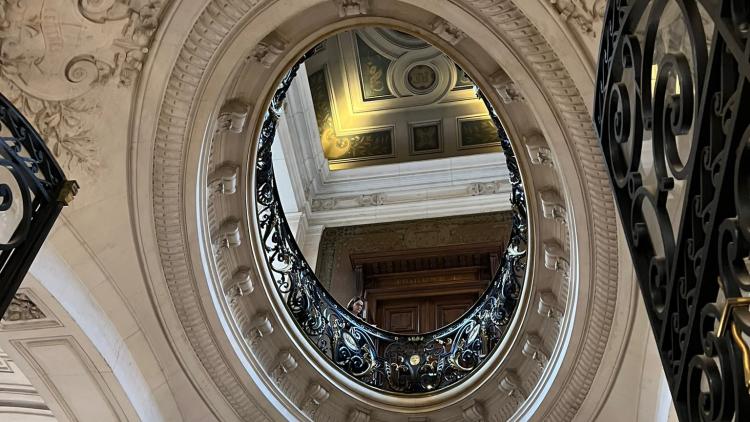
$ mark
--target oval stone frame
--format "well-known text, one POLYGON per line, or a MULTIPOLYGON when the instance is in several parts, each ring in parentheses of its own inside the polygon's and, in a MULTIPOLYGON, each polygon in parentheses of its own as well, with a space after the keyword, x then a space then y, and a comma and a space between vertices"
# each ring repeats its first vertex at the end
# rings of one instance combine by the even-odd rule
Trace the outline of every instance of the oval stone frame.
MULTIPOLYGON (((442 418, 470 415, 499 418, 526 418, 533 414, 547 420, 566 420, 582 412, 593 417, 598 411, 618 362, 633 313, 632 287, 618 287, 618 248, 614 212, 604 169, 586 105, 565 66, 526 15, 510 1, 441 1, 439 17, 428 11, 435 3, 418 0, 383 0, 357 8, 332 1, 247 1, 214 1, 207 6, 175 4, 169 13, 182 19, 165 19, 144 73, 131 124, 132 138, 141 140, 133 147, 130 172, 137 242, 146 275, 170 343, 215 416, 227 420, 282 417, 306 419, 320 411, 340 419, 364 414, 385 419, 427 411, 442 418), (531 246, 525 291, 511 330, 496 355, 497 361, 456 388, 417 400, 375 393, 338 377, 310 355, 270 293, 253 235, 252 198, 248 196, 254 144, 263 108, 285 69, 305 48, 339 30, 362 25, 383 25, 411 31, 447 52, 474 77, 500 115, 515 146, 528 198, 531 246), (236 195, 216 195, 209 177, 220 164, 241 157, 236 195), (248 108, 240 133, 217 129, 222 106, 238 99, 248 108), (236 273, 246 270, 254 287, 251 295, 233 295, 236 273), (214 242, 236 223, 241 244, 231 250, 214 242), (525 96, 522 102, 504 105, 499 94, 511 82, 525 96), (148 78, 154 68, 172 68, 166 79, 148 78), (615 314, 624 316, 626 323, 611 331, 615 314), (171 22, 195 21, 188 33, 171 22)), ((568 59, 567 65, 585 66, 568 59)))

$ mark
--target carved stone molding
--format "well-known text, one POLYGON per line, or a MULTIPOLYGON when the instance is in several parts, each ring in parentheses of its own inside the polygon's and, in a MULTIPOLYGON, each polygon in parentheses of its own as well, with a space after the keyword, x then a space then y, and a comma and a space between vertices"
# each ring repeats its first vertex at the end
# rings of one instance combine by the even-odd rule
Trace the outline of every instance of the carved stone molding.
POLYGON ((509 370, 502 376, 498 385, 498 390, 506 396, 512 398, 519 404, 525 401, 527 397, 527 393, 523 389, 519 378, 516 372, 512 370, 509 370))
POLYGON ((216 128, 217 132, 241 133, 244 127, 250 108, 251 108, 249 104, 239 99, 232 99, 224 104, 221 108, 218 116, 216 128))
POLYGON ((216 237, 216 242, 219 247, 232 248, 240 246, 242 242, 241 240, 239 220, 233 217, 230 217, 223 221, 216 237))
POLYGON ((544 218, 555 220, 563 224, 566 224, 567 215, 565 207, 562 200, 557 191, 551 188, 547 188, 545 189, 541 189, 539 193, 539 197, 542 210, 542 214, 544 218))
POLYGON ((209 177, 209 183, 212 187, 212 191, 221 194, 232 194, 236 193, 237 185, 237 180, 239 169, 239 165, 232 163, 225 163, 216 169, 209 177))
POLYGON ((47 318, 44 312, 24 293, 16 293, 2 318, 3 322, 12 322, 34 320, 38 320, 47 318))
POLYGON ((260 312, 254 316, 250 322, 250 329, 243 333, 250 343, 251 345, 255 345, 261 339, 271 334, 274 330, 273 325, 269 316, 266 312, 260 312))
POLYGON ((468 422, 481 422, 485 421, 485 412, 483 407, 481 403, 475 400, 471 400, 470 402, 462 406, 462 415, 464 420, 468 422))
MULTIPOLYGON (((549 97, 564 120, 564 129, 572 146, 574 158, 580 161, 585 177, 583 183, 592 205, 591 210, 595 244, 593 256, 596 263, 593 276, 599 282, 592 298, 594 312, 601 312, 602 320, 592 322, 591 327, 586 333, 585 349, 590 351, 576 365, 570 387, 565 387, 557 400, 561 404, 551 409, 553 419, 567 419, 581 402, 580 392, 588 390, 599 363, 611 321, 611 311, 601 309, 601 303, 611 304, 617 272, 616 238, 611 228, 614 222, 610 198, 598 192, 606 192, 606 181, 597 175, 602 171, 601 161, 585 105, 564 67, 534 26, 509 2, 466 1, 467 4, 518 51, 531 40, 536 40, 535 50, 523 55, 533 70, 537 72, 545 90, 551 91, 562 86, 560 94, 549 97), (548 71, 551 62, 554 71, 548 71)), ((154 214, 158 216, 171 215, 179 216, 179 222, 157 218, 157 233, 168 285, 179 316, 184 325, 190 327, 188 338, 211 378, 232 403, 251 403, 237 411, 243 419, 252 419, 261 413, 252 406, 252 400, 240 397, 243 393, 230 371, 209 359, 217 348, 213 343, 204 341, 207 332, 205 321, 188 321, 189 307, 196 308, 194 281, 185 277, 187 265, 180 231, 169 230, 183 223, 180 207, 182 200, 179 191, 169 193, 165 186, 180 185, 181 162, 165 160, 163 168, 154 168, 154 214)), ((199 18, 189 38, 202 41, 186 43, 174 69, 191 68, 189 76, 175 69, 170 80, 170 86, 175 86, 185 79, 200 80, 208 64, 202 60, 197 66, 188 60, 192 57, 209 57, 238 20, 222 15, 210 6, 199 18), (214 39, 208 40, 201 35, 218 20, 222 25, 214 39)), ((173 139, 185 136, 184 122, 195 96, 195 88, 186 86, 181 90, 168 91, 163 102, 178 105, 162 108, 157 135, 157 150, 185 152, 173 139)), ((248 1, 241 11, 246 14, 255 4, 248 1)), ((549 148, 545 146, 547 155, 551 157, 549 148)))
POLYGON ((302 406, 302 410, 311 418, 315 416, 322 403, 329 399, 330 394, 326 389, 317 383, 312 383, 308 389, 306 395, 305 400, 302 406))
POLYGON ((253 48, 249 54, 248 58, 252 61, 256 62, 266 68, 270 68, 284 51, 287 47, 287 43, 278 33, 272 33, 253 48))
POLYGON ((369 9, 369 0, 333 0, 336 5, 338 9, 338 13, 339 17, 349 17, 353 16, 364 15, 368 13, 369 9))
POLYGON ((507 74, 504 70, 500 69, 490 77, 490 83, 497 92, 504 103, 509 104, 518 101, 522 101, 524 98, 520 90, 507 74))
POLYGON ((523 138, 530 161, 534 165, 541 165, 549 167, 554 167, 551 151, 542 135, 538 134, 530 134, 523 138))
POLYGON ((273 371, 272 376, 278 383, 281 378, 286 376, 297 368, 298 364, 296 360, 290 351, 285 351, 280 354, 278 362, 275 367, 273 371))
POLYGON ((558 308, 557 297, 550 291, 543 291, 539 294, 539 298, 537 304, 537 313, 544 317, 552 320, 559 324, 563 314, 558 308))
POLYGON ((251 273, 249 269, 245 267, 239 267, 225 285, 224 289, 226 296, 244 296, 254 292, 254 287, 251 276, 251 273))
POLYGON ((102 103, 89 94, 95 88, 111 85, 130 88, 134 86, 146 57, 164 5, 167 0, 151 0, 136 2, 110 2, 109 8, 95 2, 78 2, 76 7, 64 0, 0 1, 0 80, 2 91, 31 121, 64 167, 83 170, 87 174, 93 174, 100 166, 100 146, 91 131, 102 103))
POLYGON ((453 45, 457 44, 465 38, 466 38, 466 34, 453 25, 446 21, 442 19, 438 19, 433 22, 432 27, 432 31, 438 36, 453 45))
POLYGON ((553 271, 561 272, 567 279, 569 276, 569 266, 568 255, 556 240, 547 240, 544 244, 544 261, 545 267, 553 271))
POLYGON ((600 24, 603 18, 606 4, 606 0, 545 0, 549 5, 559 16, 573 28, 582 34, 593 39, 597 38, 597 33, 595 29, 596 24, 600 24))
POLYGON ((359 408, 355 408, 350 411, 347 421, 352 422, 370 422, 370 412, 367 410, 359 408))
POLYGON ((526 339, 524 344, 522 350, 523 355, 536 362, 539 367, 542 368, 545 366, 549 359, 543 350, 542 341, 538 335, 534 334, 529 334, 526 339))
POLYGON ((473 196, 494 194, 502 192, 507 192, 508 186, 508 182, 504 180, 499 180, 491 182, 478 182, 470 184, 468 190, 469 194, 473 196))

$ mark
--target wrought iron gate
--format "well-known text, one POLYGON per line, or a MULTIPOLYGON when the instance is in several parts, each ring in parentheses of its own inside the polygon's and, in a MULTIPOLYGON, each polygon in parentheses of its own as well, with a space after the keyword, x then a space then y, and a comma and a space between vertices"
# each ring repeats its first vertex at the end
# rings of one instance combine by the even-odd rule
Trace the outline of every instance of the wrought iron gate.
POLYGON ((0 95, 0 316, 4 315, 7 308, 62 208, 70 202, 77 191, 78 187, 77 182, 66 180, 64 173, 38 134, 27 120, 4 96, 0 95))
POLYGON ((746 0, 659 0, 609 0, 600 48, 594 118, 618 208, 645 304, 680 420, 750 420, 750 357, 748 345, 750 330, 750 80, 750 3, 746 0))

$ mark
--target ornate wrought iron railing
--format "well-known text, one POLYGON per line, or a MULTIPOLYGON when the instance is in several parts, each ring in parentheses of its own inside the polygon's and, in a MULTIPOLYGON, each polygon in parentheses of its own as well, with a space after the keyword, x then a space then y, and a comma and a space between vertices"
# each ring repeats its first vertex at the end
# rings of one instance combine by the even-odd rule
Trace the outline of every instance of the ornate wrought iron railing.
POLYGON ((295 64, 282 81, 271 102, 261 129, 256 167, 256 191, 258 228, 263 243, 265 256, 277 290, 300 328, 321 354, 341 370, 362 383, 384 391, 403 393, 422 393, 435 391, 455 384, 477 369, 488 357, 503 337, 519 298, 526 265, 527 221, 525 197, 515 157, 499 119, 487 100, 482 97, 497 128, 511 177, 513 218, 510 241, 501 262, 501 268, 477 303, 455 322, 437 331, 416 335, 401 335, 379 329, 360 320, 341 306, 323 287, 303 257, 284 216, 275 181, 271 153, 271 147, 285 95, 302 62, 315 53, 313 48, 295 64))
POLYGON ((4 314, 38 251, 63 207, 72 200, 78 189, 76 182, 66 180, 64 173, 38 134, 27 120, 4 96, 0 95, 0 315, 4 314))
POLYGON ((748 343, 750 332, 750 104, 750 4, 745 0, 683 0, 679 1, 611 0, 605 15, 598 69, 594 121, 605 157, 617 206, 679 420, 750 420, 750 357, 748 343))

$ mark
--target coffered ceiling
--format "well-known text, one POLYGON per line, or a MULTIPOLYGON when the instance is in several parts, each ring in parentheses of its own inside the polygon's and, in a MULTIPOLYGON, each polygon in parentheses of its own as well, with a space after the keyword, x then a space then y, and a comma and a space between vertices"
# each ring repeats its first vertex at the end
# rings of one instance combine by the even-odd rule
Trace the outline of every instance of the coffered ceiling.
POLYGON ((322 147, 331 171, 368 165, 393 163, 499 151, 499 139, 485 107, 477 97, 470 77, 448 57, 435 47, 420 39, 396 30, 379 27, 369 27, 337 34, 325 41, 322 51, 307 62, 306 66, 322 147))

